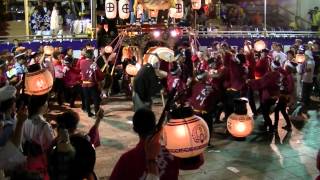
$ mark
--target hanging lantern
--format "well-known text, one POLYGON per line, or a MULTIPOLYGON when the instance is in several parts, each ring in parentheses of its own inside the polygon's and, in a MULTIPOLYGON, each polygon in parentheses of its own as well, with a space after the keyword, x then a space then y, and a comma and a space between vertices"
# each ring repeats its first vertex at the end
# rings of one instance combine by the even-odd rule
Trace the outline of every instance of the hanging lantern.
POLYGON ((116 0, 106 0, 105 2, 105 6, 106 16, 108 19, 112 19, 116 18, 117 14, 117 4, 116 0))
POLYGON ((176 9, 175 17, 176 19, 180 19, 183 18, 184 12, 184 7, 183 0, 177 0, 176 3, 175 7, 176 9))
POLYGON ((160 11, 156 10, 149 10, 150 12, 150 17, 153 18, 157 18, 158 16, 158 12, 160 11))
POLYGON ((171 18, 175 18, 176 14, 176 10, 177 12, 176 8, 170 8, 169 11, 169 17, 171 18))
POLYGON ((53 77, 51 73, 46 69, 40 69, 40 67, 38 64, 34 64, 29 67, 33 67, 37 68, 33 71, 28 73, 26 73, 25 80, 25 93, 29 95, 43 95, 47 93, 52 89, 53 83, 53 77))
POLYGON ((246 108, 247 101, 240 98, 241 99, 238 99, 234 100, 235 108, 235 113, 231 114, 228 119, 227 122, 227 128, 231 135, 238 138, 242 138, 246 137, 252 133, 254 125, 253 126, 253 121, 252 117, 248 116, 247 113, 247 106, 246 108))
POLYGON ((129 0, 119 0, 118 5, 119 17, 122 19, 128 19, 130 15, 129 6, 129 0))
POLYGON ((201 7, 201 0, 191 0, 192 5, 192 9, 195 10, 199 10, 201 7))
POLYGON ((266 49, 266 44, 263 40, 259 40, 255 42, 254 46, 254 50, 260 52, 258 51, 263 51, 261 50, 266 49))
POLYGON ((197 116, 193 115, 193 116, 186 118, 172 119, 164 126, 163 131, 164 142, 166 147, 170 153, 177 157, 184 158, 194 157, 201 154, 207 146, 209 141, 209 130, 207 125, 205 121, 201 118, 197 116))
POLYGON ((301 64, 305 62, 306 58, 304 54, 296 54, 295 61, 296 63, 300 63, 301 64))

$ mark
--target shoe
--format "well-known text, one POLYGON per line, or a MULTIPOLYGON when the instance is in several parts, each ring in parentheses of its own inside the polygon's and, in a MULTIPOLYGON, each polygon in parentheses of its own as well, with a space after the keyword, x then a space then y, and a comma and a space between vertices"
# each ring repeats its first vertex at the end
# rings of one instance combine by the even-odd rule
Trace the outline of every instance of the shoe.
POLYGON ((291 126, 285 126, 281 128, 288 131, 292 131, 292 130, 291 126))

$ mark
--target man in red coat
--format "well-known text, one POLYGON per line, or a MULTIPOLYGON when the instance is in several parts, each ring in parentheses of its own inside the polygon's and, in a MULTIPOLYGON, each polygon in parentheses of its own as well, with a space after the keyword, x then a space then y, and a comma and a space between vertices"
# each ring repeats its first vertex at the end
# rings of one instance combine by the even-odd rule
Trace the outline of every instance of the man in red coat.
MULTIPOLYGON (((195 113, 197 115, 203 118, 206 122, 209 128, 210 137, 211 137, 213 122, 213 116, 214 110, 216 110, 217 105, 219 101, 220 94, 219 93, 219 89, 215 89, 217 88, 213 86, 212 81, 211 82, 207 81, 208 77, 206 76, 208 76, 207 72, 203 71, 197 73, 197 81, 192 88, 191 97, 190 95, 189 102, 195 113)), ((210 146, 210 139, 208 145, 210 146)))
POLYGON ((225 119, 226 119, 233 113, 234 105, 233 101, 235 98, 239 98, 242 96, 246 96, 246 86, 247 72, 248 72, 246 67, 245 64, 246 59, 244 54, 237 54, 236 57, 233 53, 229 52, 226 52, 225 57, 225 65, 228 70, 229 81, 229 85, 227 88, 225 102, 225 114, 226 112, 225 119))
POLYGON ((90 117, 94 115, 91 111, 90 106, 90 98, 91 100, 91 97, 94 104, 95 113, 96 111, 97 113, 100 108, 100 100, 101 102, 100 95, 100 91, 98 87, 99 82, 103 80, 103 75, 95 62, 94 64, 93 57, 93 50, 90 49, 86 50, 85 56, 86 60, 84 60, 80 61, 80 68, 82 79, 81 77, 82 82, 82 86, 84 97, 86 110, 88 114, 89 118, 90 117))
POLYGON ((264 119, 264 126, 266 130, 269 130, 269 132, 274 132, 274 129, 270 116, 269 116, 271 108, 276 102, 279 96, 280 92, 280 74, 279 70, 280 66, 280 62, 276 61, 274 61, 273 60, 271 69, 272 71, 267 72, 261 79, 251 80, 247 80, 248 84, 253 90, 257 90, 261 91, 261 106, 262 112, 264 119))

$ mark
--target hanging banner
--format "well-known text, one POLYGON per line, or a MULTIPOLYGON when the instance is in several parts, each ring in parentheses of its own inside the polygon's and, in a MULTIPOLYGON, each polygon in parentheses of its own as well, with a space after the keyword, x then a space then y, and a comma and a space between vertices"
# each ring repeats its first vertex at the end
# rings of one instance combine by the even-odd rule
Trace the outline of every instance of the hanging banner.
POLYGON ((108 19, 112 19, 116 18, 117 14, 117 1, 115 0, 106 0, 105 3, 105 8, 106 16, 108 19))
POLYGON ((175 17, 176 19, 180 19, 183 18, 184 14, 184 7, 183 0, 177 0, 176 3, 175 7, 176 9, 175 17))
POLYGON ((129 4, 129 0, 119 0, 118 5, 119 17, 122 19, 128 19, 130 15, 129 4))

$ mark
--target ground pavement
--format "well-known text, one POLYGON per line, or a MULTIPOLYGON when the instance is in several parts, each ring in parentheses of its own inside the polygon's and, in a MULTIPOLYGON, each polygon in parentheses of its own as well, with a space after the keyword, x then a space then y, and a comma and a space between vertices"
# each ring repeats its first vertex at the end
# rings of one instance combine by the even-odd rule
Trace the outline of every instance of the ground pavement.
MULTIPOLYGON (((214 127, 213 143, 214 147, 205 151, 205 163, 200 169, 192 171, 181 171, 178 179, 185 180, 221 180, 226 179, 230 180, 237 179, 243 180, 256 179, 278 180, 285 179, 293 180, 298 179, 310 180, 315 178, 319 173, 316 167, 316 157, 317 153, 320 148, 320 121, 317 110, 309 111, 310 118, 305 121, 294 121, 293 131, 289 133, 281 128, 285 120, 280 119, 278 135, 270 134, 266 134, 260 131, 258 127, 262 122, 262 115, 255 120, 255 131, 244 141, 237 141, 223 133, 225 132, 223 125, 219 125, 214 127)), ((95 169, 97 176, 101 179, 108 179, 116 162, 122 154, 136 145, 138 138, 132 129, 131 119, 133 114, 131 101, 122 96, 109 98, 102 107, 105 111, 105 117, 102 121, 99 129, 102 145, 96 149, 97 158, 95 169)), ((81 118, 80 127, 83 131, 88 131, 95 120, 91 118, 88 118, 86 114, 82 112, 81 108, 74 108, 73 110, 79 113, 81 118)), ((162 105, 160 99, 157 99, 153 108, 158 118, 162 110, 162 105)), ((53 108, 51 114, 59 113, 61 109, 53 108)))

